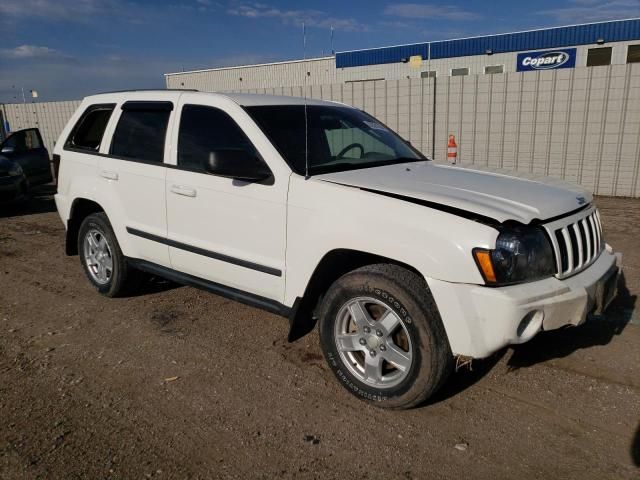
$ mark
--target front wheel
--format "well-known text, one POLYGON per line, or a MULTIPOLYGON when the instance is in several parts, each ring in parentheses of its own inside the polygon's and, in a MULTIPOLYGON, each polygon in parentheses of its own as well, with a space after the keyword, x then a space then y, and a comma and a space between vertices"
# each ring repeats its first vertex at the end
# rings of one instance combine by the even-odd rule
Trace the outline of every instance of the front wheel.
POLYGON ((379 264, 364 267, 346 274, 334 283, 323 300, 320 311, 320 337, 322 349, 330 367, 341 383, 353 394, 380 407, 397 409, 410 408, 423 402, 439 388, 450 372, 453 358, 440 316, 424 279, 412 272, 396 265, 379 264))

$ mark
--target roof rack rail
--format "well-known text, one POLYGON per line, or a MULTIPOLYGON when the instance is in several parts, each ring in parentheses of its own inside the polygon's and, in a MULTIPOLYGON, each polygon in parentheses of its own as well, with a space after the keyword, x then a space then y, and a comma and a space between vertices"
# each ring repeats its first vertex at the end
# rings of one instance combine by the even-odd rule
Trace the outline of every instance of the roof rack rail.
POLYGON ((182 88, 167 88, 163 89, 159 88, 150 88, 148 89, 129 89, 109 91, 97 93, 93 95, 104 94, 120 93, 139 92, 153 92, 174 91, 181 91, 200 92, 196 89, 182 88))

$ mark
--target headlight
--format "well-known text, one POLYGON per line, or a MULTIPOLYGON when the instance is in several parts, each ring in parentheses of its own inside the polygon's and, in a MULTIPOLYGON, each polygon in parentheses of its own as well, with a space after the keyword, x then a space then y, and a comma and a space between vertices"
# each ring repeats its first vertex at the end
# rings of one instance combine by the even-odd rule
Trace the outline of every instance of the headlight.
POLYGON ((506 285, 535 280, 550 276, 555 273, 554 257, 551 245, 545 233, 541 228, 525 226, 505 227, 499 235, 496 241, 496 248, 492 250, 477 248, 473 250, 474 258, 486 283, 492 285, 506 285))
POLYGON ((10 177, 11 176, 20 176, 24 173, 20 165, 16 163, 13 163, 8 172, 10 177))

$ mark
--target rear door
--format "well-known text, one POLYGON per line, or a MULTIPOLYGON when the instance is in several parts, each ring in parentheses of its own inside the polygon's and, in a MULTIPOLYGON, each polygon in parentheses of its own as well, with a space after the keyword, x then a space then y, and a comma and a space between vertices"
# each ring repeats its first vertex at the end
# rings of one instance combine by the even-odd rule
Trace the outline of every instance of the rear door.
POLYGON ((13 133, 4 141, 0 147, 0 153, 4 156, 17 163, 21 166, 31 186, 52 182, 52 174, 48 151, 44 146, 40 132, 37 128, 31 128, 18 131, 13 133))
POLYGON ((107 212, 118 235, 124 254, 130 257, 144 260, 165 266, 170 266, 168 247, 165 241, 167 234, 165 190, 167 139, 178 94, 167 94, 145 99, 125 101, 117 107, 107 132, 111 140, 99 161, 98 174, 102 183, 100 189, 107 212))

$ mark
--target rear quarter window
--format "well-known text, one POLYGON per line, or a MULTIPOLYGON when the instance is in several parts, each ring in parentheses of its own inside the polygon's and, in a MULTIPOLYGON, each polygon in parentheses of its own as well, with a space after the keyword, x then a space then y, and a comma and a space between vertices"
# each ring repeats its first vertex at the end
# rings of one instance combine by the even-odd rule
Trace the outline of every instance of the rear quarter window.
POLYGON ((105 130, 116 104, 106 104, 104 105, 95 105, 88 107, 80 119, 78 120, 65 144, 65 148, 76 148, 84 150, 95 151, 99 149, 105 130))

